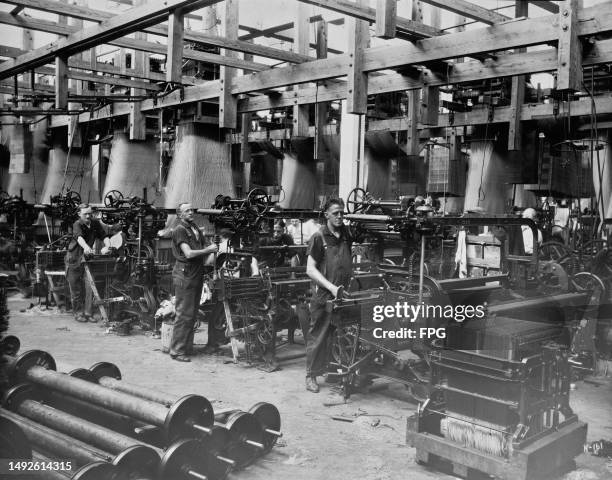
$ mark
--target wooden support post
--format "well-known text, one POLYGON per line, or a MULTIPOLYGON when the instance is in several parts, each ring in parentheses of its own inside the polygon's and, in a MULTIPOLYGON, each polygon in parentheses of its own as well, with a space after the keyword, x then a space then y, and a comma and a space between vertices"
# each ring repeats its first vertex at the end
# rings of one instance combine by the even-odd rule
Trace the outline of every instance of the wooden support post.
POLYGON ((146 118, 140 107, 141 102, 138 101, 130 103, 129 122, 129 140, 146 140, 146 118))
POLYGON ((245 113, 241 115, 242 119, 241 132, 242 130, 242 137, 240 153, 240 159, 243 169, 243 197, 250 191, 251 177, 251 151, 248 137, 251 127, 251 113, 245 113))
POLYGON ((580 41, 578 37, 578 11, 582 5, 582 0, 565 0, 560 7, 558 54, 558 63, 557 86, 557 90, 579 91, 582 87, 582 51, 580 41))
MULTIPOLYGON (((238 97, 231 93, 232 80, 236 75, 236 69, 222 66, 221 69, 220 79, 221 85, 219 103, 219 127, 236 129, 237 124, 237 105, 238 97)), ((223 36, 231 40, 238 39, 239 16, 238 5, 238 0, 225 0, 224 24, 223 25, 224 29, 223 36)), ((237 58, 238 54, 234 51, 223 49, 222 54, 228 57, 232 57, 237 58)))
MULTIPOLYGON (((88 82, 84 81, 76 80, 69 80, 69 87, 75 87, 77 95, 81 95, 88 90, 88 82)), ((71 25, 81 30, 84 24, 82 19, 77 18, 73 18, 71 21, 71 25)), ((84 52, 80 52, 73 56, 73 60, 74 59, 82 61, 84 58, 84 52)), ((80 106, 80 104, 74 103, 69 107, 72 108, 80 106)), ((75 3, 77 5, 83 5, 83 1, 80 0, 75 3)))
POLYGON ((440 93, 439 92, 439 87, 431 86, 423 88, 422 94, 423 93, 421 101, 420 115, 420 123, 427 125, 437 125, 438 121, 440 93))
MULTIPOLYGON (((510 118, 508 126, 508 151, 517 151, 522 149, 522 133, 521 112, 522 106, 524 102, 525 92, 525 75, 512 76, 511 99, 511 107, 510 118)), ((527 17, 529 4, 527 0, 516 0, 515 9, 515 17, 527 17)), ((520 49, 517 51, 524 51, 527 49, 520 49)))
MULTIPOLYGON (((367 73, 363 71, 363 51, 369 46, 369 26, 367 21, 360 20, 350 17, 347 21, 347 31, 349 35, 347 51, 351 60, 349 64, 347 75, 347 99, 346 103, 347 113, 359 114, 363 114, 367 113, 367 93, 368 77, 367 73)), ((362 6, 367 6, 366 0, 357 0, 357 5, 362 6)))
MULTIPOLYGON (((308 5, 301 2, 296 2, 297 13, 294 25, 294 53, 308 55, 310 43, 309 32, 310 27, 308 5)), ((293 136, 299 136, 304 137, 309 135, 309 105, 297 105, 293 107, 293 136)), ((299 92, 300 86, 294 86, 299 92)))
POLYGON ((411 11, 411 19, 416 22, 422 23, 423 21, 423 13, 422 4, 420 0, 412 0, 411 11))
MULTIPOLYGON (((440 98, 439 87, 435 86, 423 86, 419 115, 419 122, 423 124, 434 125, 438 123, 439 104, 440 98)), ((440 9, 434 7, 432 12, 430 25, 435 28, 440 28, 440 9)))
POLYGON ((376 9, 376 31, 375 36, 383 38, 394 38, 396 34, 397 1, 398 0, 377 0, 376 9))
MULTIPOLYGON (((247 113, 241 114, 241 126, 242 138, 240 156, 243 172, 243 188, 242 186, 243 196, 246 196, 251 189, 251 167, 252 163, 251 150, 249 140, 249 134, 251 130, 252 113, 247 113)), ((244 52, 244 60, 252 61, 254 57, 253 54, 244 52)), ((243 70, 243 74, 248 74, 248 71, 243 70)), ((253 43, 252 39, 247 42, 253 43)))
MULTIPOLYGON (((409 90, 407 93, 408 102, 407 135, 406 151, 409 156, 419 156, 419 142, 418 119, 420 112, 420 102, 421 90, 409 90)), ((412 20, 419 22, 423 22, 423 14, 421 0, 412 0, 412 20)))
POLYGON ((454 161, 461 158, 461 138, 458 134, 458 129, 455 128, 450 131, 449 137, 449 160, 454 161))
POLYGON ((179 10, 175 10, 170 13, 168 19, 168 49, 166 67, 166 82, 180 83, 182 78, 182 62, 183 46, 184 24, 184 14, 179 10))
POLYGON ((411 90, 407 92, 408 100, 408 114, 407 137, 407 154, 410 156, 415 156, 419 155, 419 142, 418 119, 420 108, 420 90, 411 90))
MULTIPOLYGON (((129 140, 146 140, 146 118, 144 114, 141 110, 141 101, 130 102, 129 125, 129 140)), ((135 50, 132 55, 132 69, 141 77, 148 73, 149 67, 149 54, 143 51, 135 50)), ((130 88, 131 95, 137 96, 145 94, 145 90, 137 88, 130 88)), ((138 40, 146 40, 148 36, 144 32, 136 32, 134 37, 138 40)), ((146 0, 134 0, 132 5, 137 6, 144 4, 146 0)), ((169 51, 170 49, 170 40, 169 42, 169 51)))
POLYGON ((363 176, 359 176, 363 161, 364 133, 364 116, 360 115, 352 114, 347 111, 347 101, 342 101, 342 112, 340 128, 340 151, 339 174, 339 187, 338 191, 340 198, 346 199, 349 192, 363 181, 363 176))
POLYGON ((59 56, 55 58, 55 108, 67 109, 68 105, 68 76, 67 57, 63 56, 59 56))
MULTIPOLYGON (((33 35, 31 30, 22 30, 22 47, 24 51, 29 51, 33 49, 33 35)), ((24 74, 24 81, 31 85, 35 85, 35 74, 33 70, 31 72, 24 74)))
MULTIPOLYGON (((324 102, 319 102, 315 104, 315 122, 314 157, 316 161, 316 168, 315 175, 319 198, 319 204, 325 193, 325 162, 330 160, 330 155, 323 140, 323 137, 327 123, 328 111, 328 103, 324 102)), ((316 54, 318 59, 327 58, 327 45, 328 27, 327 23, 323 20, 316 23, 316 54)))

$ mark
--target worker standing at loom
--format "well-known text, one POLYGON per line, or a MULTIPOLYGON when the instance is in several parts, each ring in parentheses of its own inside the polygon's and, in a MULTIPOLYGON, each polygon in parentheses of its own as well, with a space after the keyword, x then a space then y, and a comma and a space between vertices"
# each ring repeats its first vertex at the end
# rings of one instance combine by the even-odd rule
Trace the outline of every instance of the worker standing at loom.
POLYGON ((66 279, 69 286, 73 314, 77 322, 96 321, 92 314, 92 307, 91 302, 85 302, 84 276, 85 272, 83 263, 87 257, 94 254, 95 241, 100 240, 105 242, 101 254, 107 253, 110 247, 110 241, 109 236, 116 227, 107 225, 97 219, 92 218, 93 214, 92 208, 87 204, 80 204, 79 209, 79 218, 73 225, 72 237, 65 258, 65 265, 66 279))
POLYGON ((307 266, 306 273, 315 284, 315 288, 310 305, 310 326, 306 339, 306 390, 316 393, 320 390, 316 379, 317 375, 322 375, 326 370, 329 359, 330 342, 332 329, 331 318, 332 313, 327 311, 326 306, 327 301, 338 297, 343 287, 347 287, 351 278, 352 266, 352 257, 351 252, 352 238, 348 229, 343 223, 344 203, 341 199, 333 198, 327 201, 324 207, 326 222, 310 239, 307 252, 307 266))
MULTIPOLYGON (((541 245, 543 240, 542 233, 538 227, 537 232, 537 239, 534 240, 534 236, 531 228, 527 225, 523 225, 521 226, 523 238, 524 251, 527 256, 533 254, 534 248, 534 242, 536 250, 541 245)), ((526 208, 522 214, 522 218, 531 220, 535 222, 537 221, 537 211, 533 208, 526 208)))
POLYGON ((173 284, 175 292, 175 305, 176 315, 169 352, 172 359, 182 362, 190 362, 190 356, 193 350, 194 328, 204 281, 204 256, 217 252, 216 244, 207 245, 203 234, 199 228, 193 221, 195 210, 190 203, 181 203, 177 209, 179 223, 172 233, 172 251, 176 261, 172 273, 173 284))

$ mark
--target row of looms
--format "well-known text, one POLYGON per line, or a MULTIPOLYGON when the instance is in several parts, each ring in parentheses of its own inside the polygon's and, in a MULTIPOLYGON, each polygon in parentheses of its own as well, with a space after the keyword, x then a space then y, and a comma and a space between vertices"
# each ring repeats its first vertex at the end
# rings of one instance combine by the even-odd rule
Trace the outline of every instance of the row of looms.
MULTIPOLYGON (((310 320, 311 278, 307 273, 308 239, 326 220, 321 207, 329 197, 345 200, 344 222, 352 233, 352 276, 344 294, 326 304, 332 319, 329 377, 346 401, 379 380, 402 383, 419 409, 407 421, 407 443, 415 449, 416 460, 470 479, 479 472, 505 479, 530 479, 567 469, 587 441, 587 426, 572 409, 570 384, 589 375, 598 375, 612 356, 612 150, 609 139, 612 116, 612 1, 444 0, 121 0, 113 1, 9 0, 0 5, 0 119, 0 264, 4 286, 48 306, 71 309, 64 262, 81 204, 92 205, 95 217, 116 228, 107 253, 87 254, 83 266, 88 302, 109 332, 127 336, 145 331, 164 336, 174 312, 171 239, 179 203, 189 202, 207 242, 219 248, 208 263, 198 316, 208 321, 207 334, 222 337, 234 365, 257 365, 270 374, 304 356, 310 320), (451 309, 456 315, 374 320, 374 307, 398 303, 451 309), (387 330, 425 332, 418 336, 379 336, 381 325, 387 330), (482 318, 459 319, 456 312, 483 307, 482 318)), ((54 378, 55 361, 39 349, 18 356, 13 339, 6 337, 6 360, 19 380, 5 396, 0 419, 35 426, 14 417, 42 399, 27 370, 43 369, 36 378, 54 378)), ((196 461, 198 453, 165 461, 172 438, 145 442, 155 447, 155 468, 127 474, 170 480, 175 466, 184 478, 224 478, 236 463, 224 448, 196 461)), ((111 393, 77 384, 74 397, 91 390, 91 399, 116 401, 111 393)), ((261 444, 262 432, 281 429, 276 418, 253 426, 258 433, 248 441, 261 444)), ((139 417, 138 429, 163 421, 139 417)), ((87 471, 66 473, 65 478, 87 478, 87 471)), ((245 444, 245 433, 239 430, 232 444, 245 444)), ((124 474, 104 470, 103 479, 124 474)))

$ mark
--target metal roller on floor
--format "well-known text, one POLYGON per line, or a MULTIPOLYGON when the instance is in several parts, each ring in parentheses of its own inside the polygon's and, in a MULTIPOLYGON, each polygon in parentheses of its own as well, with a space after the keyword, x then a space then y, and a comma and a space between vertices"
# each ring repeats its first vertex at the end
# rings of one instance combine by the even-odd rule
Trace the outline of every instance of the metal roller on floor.
POLYGON ((264 433, 260 423, 253 415, 245 412, 237 412, 229 416, 225 424, 221 424, 230 432, 230 441, 225 451, 225 454, 236 461, 237 468, 243 467, 254 461, 266 449, 263 443, 264 437, 264 433))
MULTIPOLYGON (((73 480, 127 480, 127 476, 119 472, 115 466, 109 463, 103 462, 92 462, 79 468, 70 470, 45 470, 43 474, 34 478, 43 478, 46 480, 64 480, 68 479, 73 480)), ((52 458, 39 452, 33 452, 32 460, 45 463, 50 462, 57 462, 62 460, 52 458)))
POLYGON ((55 458, 60 458, 64 460, 74 462, 77 468, 82 469, 77 471, 81 476, 77 477, 75 473, 71 478, 98 480, 108 479, 113 480, 122 480, 132 475, 140 475, 132 478, 148 478, 141 474, 136 460, 143 455, 135 449, 128 451, 114 457, 103 451, 86 444, 60 432, 39 424, 29 419, 10 411, 0 410, 0 417, 9 419, 19 425, 36 449, 55 458), (108 467, 90 468, 92 469, 82 468, 92 464, 98 464, 104 462, 108 467), (104 475, 96 476, 91 472, 97 472, 104 475), (132 470, 135 465, 137 470, 132 470))
MULTIPOLYGON (((139 439, 144 442, 158 446, 156 442, 152 440, 153 436, 146 434, 153 431, 156 433, 155 437, 161 437, 160 428, 134 419, 128 416, 117 413, 97 405, 95 405, 55 391, 45 390, 43 394, 44 403, 75 416, 83 418, 97 424, 128 436, 132 436, 139 439)), ((89 370, 78 368, 68 373, 68 375, 95 383, 98 383, 89 370)))
MULTIPOLYGON (((227 456, 236 461, 237 467, 243 466, 249 463, 255 458, 270 449, 281 434, 279 430, 280 426, 280 416, 274 406, 270 405, 270 409, 258 404, 258 408, 255 409, 266 423, 270 421, 270 429, 263 422, 259 423, 258 419, 248 412, 235 412, 244 414, 236 417, 231 423, 229 417, 220 418, 218 423, 230 432, 231 443, 225 451, 227 456), (276 410, 278 418, 273 420, 273 410, 276 410), (274 437, 273 441, 270 437, 274 437)), ((90 367, 90 372, 97 378, 99 383, 108 388, 166 405, 170 405, 176 402, 176 396, 145 387, 134 385, 121 380, 121 373, 117 366, 109 362, 100 362, 90 367)), ((208 433, 208 429, 203 429, 203 433, 208 433)))
MULTIPOLYGON (((121 374, 119 369, 113 364, 109 362, 100 362, 93 365, 88 371, 94 377, 94 381, 98 382, 103 386, 123 393, 164 405, 168 407, 180 400, 180 396, 174 396, 162 393, 156 390, 138 386, 127 383, 121 380, 121 374)), ((232 467, 236 466, 236 462, 232 458, 222 455, 231 439, 230 433, 224 427, 217 425, 205 426, 199 425, 194 427, 194 431, 190 432, 185 432, 185 437, 196 438, 201 442, 205 449, 214 456, 216 460, 228 464, 232 467)), ((166 442, 162 445, 154 441, 154 443, 164 447, 166 442)))
MULTIPOLYGON (((136 436, 142 442, 150 444, 163 450, 167 446, 166 442, 159 438, 159 428, 148 425, 125 416, 114 413, 102 408, 90 405, 82 401, 69 398, 65 396, 57 395, 56 400, 63 406, 59 409, 63 410, 66 402, 79 417, 87 419, 92 418, 96 419, 95 423, 102 425, 109 421, 115 424, 123 422, 126 426, 127 436, 136 436)), ((208 477, 212 479, 223 478, 228 474, 230 469, 235 466, 236 462, 222 455, 230 441, 230 433, 227 429, 214 425, 210 427, 211 433, 203 436, 197 435, 197 441, 198 455, 202 455, 202 450, 205 450, 209 457, 208 468, 209 472, 208 477)), ((68 375, 97 383, 95 376, 87 369, 78 368, 68 373, 68 375)), ((162 460, 162 465, 175 465, 178 463, 172 458, 165 459, 165 454, 162 460)), ((176 456, 184 456, 190 447, 185 446, 180 450, 174 450, 176 456)), ((163 470, 167 471, 170 467, 166 466, 163 470)))
POLYGON ((276 406, 267 402, 258 402, 251 407, 247 412, 253 415, 260 423, 263 427, 264 431, 264 436, 263 441, 267 451, 271 450, 277 442, 278 438, 282 436, 281 430, 281 423, 280 412, 276 406))
POLYGON ((113 465, 103 462, 93 462, 82 467, 78 470, 75 473, 70 479, 73 480, 120 480, 122 475, 117 475, 116 470, 113 465))
POLYGON ((140 468, 139 473, 146 478, 154 478, 158 470, 164 472, 163 479, 188 478, 219 480, 225 478, 229 472, 230 466, 226 463, 217 461, 209 454, 203 452, 202 446, 197 440, 184 440, 174 443, 167 451, 147 445, 135 439, 45 405, 33 399, 37 395, 33 386, 24 384, 12 388, 7 394, 4 402, 6 407, 33 421, 89 444, 106 452, 120 456, 129 451, 137 451, 139 456, 132 457, 136 464, 133 468, 140 468), (177 468, 172 470, 171 465, 177 468), (185 470, 185 464, 189 467, 185 470))
POLYGON ((95 378, 92 373, 88 370, 83 368, 76 368, 66 374, 74 378, 78 378, 82 380, 88 381, 91 383, 97 383, 96 379, 95 378))
POLYGON ((0 416, 0 458, 9 459, 22 459, 27 460, 32 458, 32 448, 31 443, 23 431, 16 422, 8 418, 0 416))
MULTIPOLYGON (((271 450, 276 443, 279 437, 282 437, 280 413, 274 404, 266 402, 259 402, 255 404, 246 412, 255 416, 262 426, 264 430, 264 440, 263 442, 267 452, 271 450)), ((239 409, 228 409, 219 412, 215 412, 215 422, 222 424, 226 423, 228 419, 231 415, 243 411, 239 409)))
POLYGON ((19 338, 13 335, 7 335, 2 339, 1 343, 0 348, 6 355, 15 356, 19 352, 21 344, 19 338))
MULTIPOLYGON (((124 480, 125 476, 118 475, 115 467, 111 464, 104 462, 94 462, 89 464, 85 465, 74 472, 63 472, 55 470, 46 470, 44 474, 44 480, 50 480, 124 480)), ((55 461, 47 458, 39 460, 42 461, 55 461)), ((43 478, 41 475, 36 478, 43 478)))
POLYGON ((181 398, 170 406, 163 405, 114 390, 57 372, 54 360, 47 352, 32 350, 13 358, 9 367, 9 372, 13 383, 28 382, 47 388, 137 419, 161 428, 168 442, 174 439, 187 437, 195 430, 201 431, 210 429, 214 421, 213 408, 209 401, 202 396, 190 395, 181 398))

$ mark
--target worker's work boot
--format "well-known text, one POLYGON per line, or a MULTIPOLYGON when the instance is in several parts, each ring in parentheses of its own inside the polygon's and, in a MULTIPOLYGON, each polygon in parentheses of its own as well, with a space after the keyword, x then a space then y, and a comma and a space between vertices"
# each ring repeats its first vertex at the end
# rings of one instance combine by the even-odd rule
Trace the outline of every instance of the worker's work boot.
POLYGON ((318 393, 319 391, 319 386, 317 382, 315 377, 309 377, 306 377, 306 390, 314 393, 318 393))

